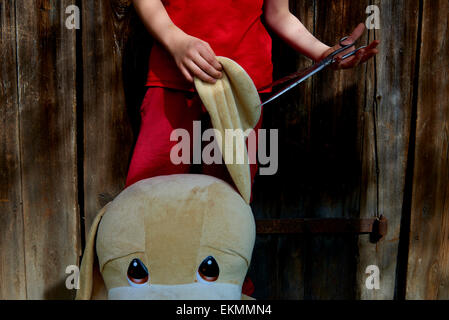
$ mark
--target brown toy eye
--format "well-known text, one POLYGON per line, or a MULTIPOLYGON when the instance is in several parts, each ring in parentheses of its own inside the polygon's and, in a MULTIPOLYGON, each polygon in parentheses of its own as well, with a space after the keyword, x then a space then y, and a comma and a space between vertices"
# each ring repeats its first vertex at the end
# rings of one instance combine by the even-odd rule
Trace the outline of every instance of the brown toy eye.
POLYGON ((141 287, 147 285, 147 284, 149 280, 149 275, 147 267, 144 265, 142 261, 136 258, 132 260, 128 267, 127 276, 128 282, 131 286, 136 287, 141 287))
POLYGON ((197 277, 200 282, 204 282, 208 283, 213 282, 217 280, 219 275, 219 267, 217 261, 211 256, 209 256, 203 260, 198 269, 198 275, 197 277))

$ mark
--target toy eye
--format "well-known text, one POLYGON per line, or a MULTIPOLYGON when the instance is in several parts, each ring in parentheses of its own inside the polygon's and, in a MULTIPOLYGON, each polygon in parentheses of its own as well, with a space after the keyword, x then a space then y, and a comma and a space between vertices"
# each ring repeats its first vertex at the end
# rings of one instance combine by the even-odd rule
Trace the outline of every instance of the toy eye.
POLYGON ((213 282, 217 280, 219 275, 219 267, 217 261, 211 256, 209 256, 203 260, 198 269, 197 276, 198 281, 205 283, 209 283, 213 282))
POLYGON ((141 287, 146 286, 149 280, 149 275, 147 267, 144 265, 142 261, 136 258, 132 260, 128 268, 127 275, 128 282, 131 286, 136 287, 141 287))

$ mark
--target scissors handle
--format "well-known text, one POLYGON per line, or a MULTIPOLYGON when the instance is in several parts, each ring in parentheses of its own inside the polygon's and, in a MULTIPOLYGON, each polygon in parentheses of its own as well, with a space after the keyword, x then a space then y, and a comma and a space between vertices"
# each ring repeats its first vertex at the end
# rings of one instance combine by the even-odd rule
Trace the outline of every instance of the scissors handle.
MULTIPOLYGON (((350 36, 346 36, 342 38, 341 38, 339 42, 340 48, 336 50, 330 54, 319 63, 321 63, 327 65, 325 66, 332 64, 336 62, 336 56, 354 46, 356 42, 354 42, 347 44, 343 44, 343 42, 350 38, 348 37, 350 36)), ((344 60, 350 57, 356 53, 357 51, 361 49, 360 47, 359 49, 358 49, 347 54, 340 59, 344 60)))
POLYGON ((355 43, 353 42, 349 44, 343 44, 343 42, 347 40, 350 37, 346 36, 342 38, 341 38, 339 42, 339 44, 341 48, 336 50, 337 51, 332 52, 328 57, 334 57, 344 51, 355 45, 355 43))

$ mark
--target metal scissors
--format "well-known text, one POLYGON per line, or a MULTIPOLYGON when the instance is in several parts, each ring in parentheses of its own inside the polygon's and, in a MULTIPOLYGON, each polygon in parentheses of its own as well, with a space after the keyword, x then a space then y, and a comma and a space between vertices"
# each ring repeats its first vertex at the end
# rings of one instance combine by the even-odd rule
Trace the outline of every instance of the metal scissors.
MULTIPOLYGON (((319 62, 305 69, 287 76, 276 81, 267 86, 264 87, 258 90, 260 91, 265 90, 285 83, 291 81, 295 81, 272 96, 267 100, 259 106, 262 106, 271 102, 298 85, 322 70, 331 65, 335 63, 337 60, 336 56, 354 46, 355 42, 345 45, 342 43, 350 37, 346 36, 340 39, 339 44, 342 47, 333 52, 325 58, 319 62)), ((341 61, 345 60, 354 55, 359 51, 367 47, 368 46, 363 46, 346 54, 341 57, 341 61)))

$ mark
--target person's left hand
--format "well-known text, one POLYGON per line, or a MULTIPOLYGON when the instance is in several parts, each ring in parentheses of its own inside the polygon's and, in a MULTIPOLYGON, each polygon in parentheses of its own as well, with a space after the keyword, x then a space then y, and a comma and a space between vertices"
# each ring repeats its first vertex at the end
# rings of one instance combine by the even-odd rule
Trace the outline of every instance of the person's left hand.
MULTIPOLYGON (((336 58, 337 62, 333 64, 333 69, 347 69, 355 67, 360 64, 365 62, 377 54, 379 51, 376 49, 380 42, 379 40, 375 40, 365 48, 360 50, 353 56, 342 61, 341 62, 341 57, 346 54, 356 49, 354 46, 350 48, 339 54, 336 58)), ((354 43, 361 37, 365 30, 365 25, 362 23, 357 26, 349 37, 342 44, 347 44, 354 43)), ((323 53, 321 60, 323 59, 333 52, 341 48, 341 45, 336 45, 323 53)))

